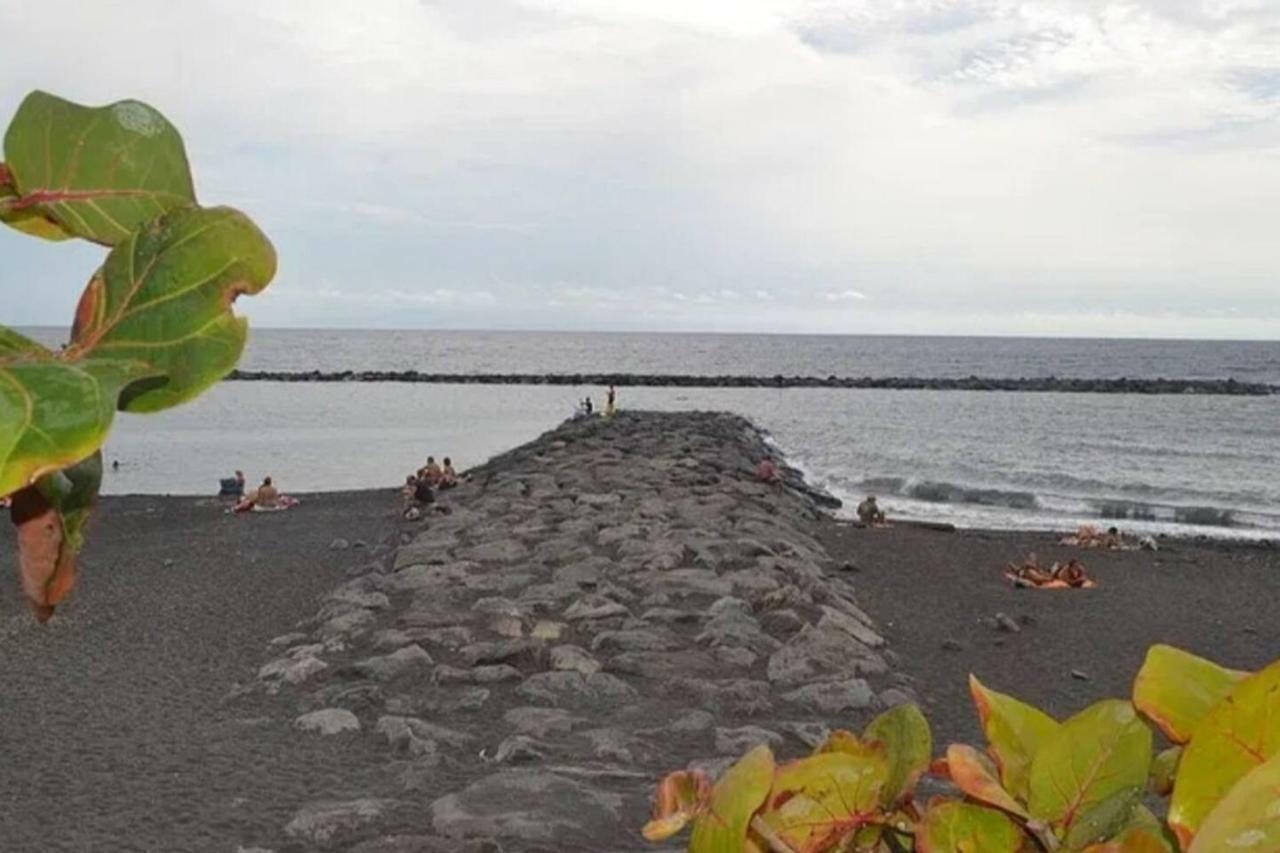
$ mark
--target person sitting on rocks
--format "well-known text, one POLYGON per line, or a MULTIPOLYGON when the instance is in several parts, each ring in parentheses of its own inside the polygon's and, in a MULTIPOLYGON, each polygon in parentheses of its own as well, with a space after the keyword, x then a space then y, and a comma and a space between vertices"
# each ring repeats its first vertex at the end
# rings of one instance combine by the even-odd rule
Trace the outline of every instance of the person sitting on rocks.
POLYGON ((258 488, 248 493, 233 509, 236 514, 252 510, 264 512, 290 509, 299 503, 297 499, 280 493, 273 483, 272 477, 267 476, 258 488))
POLYGON ((430 486, 435 487, 441 482, 443 475, 443 471, 433 456, 429 456, 426 464, 421 473, 423 478, 427 481, 430 486))
POLYGON ((773 460, 766 458, 758 466, 756 472, 756 477, 759 482, 777 486, 782 484, 782 478, 773 460))
POLYGON ((444 457, 439 488, 444 489, 454 488, 460 481, 449 457, 444 457))
POLYGON ((856 513, 859 520, 866 525, 883 524, 886 519, 884 512, 878 506, 876 497, 873 495, 869 495, 856 507, 856 513))

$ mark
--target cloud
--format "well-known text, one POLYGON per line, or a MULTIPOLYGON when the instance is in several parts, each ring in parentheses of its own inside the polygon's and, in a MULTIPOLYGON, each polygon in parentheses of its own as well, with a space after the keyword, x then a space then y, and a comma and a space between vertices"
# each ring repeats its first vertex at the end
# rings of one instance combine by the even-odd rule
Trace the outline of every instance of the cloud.
MULTIPOLYGON (((1273 207, 1280 194, 1280 8, 1266 0, 500 0, 391 0, 357 7, 334 0, 289 0, 253 6, 214 0, 133 0, 127 17, 107 5, 48 0, 36 6, 0 0, 0 114, 37 86, 89 103, 136 96, 160 106, 185 132, 203 200, 243 207, 271 234, 282 259, 273 297, 237 303, 255 322, 284 325, 388 325, 1007 333, 1057 331, 1280 337, 1273 207), (842 295, 832 281, 854 281, 872 300, 842 295), (859 301, 857 312, 830 309, 859 301)), ((6 303, 6 322, 65 322, 101 253, 92 246, 53 246, 5 233, 1 284, 33 295, 6 303)))

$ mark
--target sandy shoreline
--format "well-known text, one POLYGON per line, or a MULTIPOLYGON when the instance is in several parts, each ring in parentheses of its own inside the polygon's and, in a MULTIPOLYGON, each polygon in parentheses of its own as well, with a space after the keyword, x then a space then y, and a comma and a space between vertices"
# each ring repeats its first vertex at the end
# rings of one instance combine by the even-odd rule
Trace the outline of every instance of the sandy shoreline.
POLYGON ((1159 552, 1075 552, 1042 533, 863 531, 831 521, 800 494, 758 486, 749 475, 769 446, 738 417, 629 414, 613 424, 573 425, 495 458, 449 500, 455 514, 409 525, 398 518, 394 491, 303 495, 302 507, 288 513, 230 518, 210 499, 143 496, 105 498, 85 556, 83 585, 47 629, 35 627, 19 597, 8 529, 0 537, 0 814, 6 850, 350 850, 362 853, 451 850, 644 850, 637 833, 657 774, 693 761, 715 768, 761 738, 783 755, 797 754, 823 725, 858 727, 881 706, 917 697, 942 743, 977 737, 964 685, 967 672, 1061 715, 1103 696, 1124 695, 1148 644, 1169 641, 1236 667, 1254 668, 1280 655, 1280 630, 1272 606, 1280 589, 1280 551, 1240 542, 1165 542, 1159 552), (1013 591, 999 569, 1032 550, 1047 559, 1080 556, 1101 584, 1088 592, 1013 591), (296 730, 299 716, 323 723, 360 727, 328 736, 296 730), (987 622, 999 611, 1025 625, 1016 633, 1001 632, 987 622), (540 808, 541 841, 515 813, 540 808), (537 803, 522 802, 522 785, 544 792, 537 803))

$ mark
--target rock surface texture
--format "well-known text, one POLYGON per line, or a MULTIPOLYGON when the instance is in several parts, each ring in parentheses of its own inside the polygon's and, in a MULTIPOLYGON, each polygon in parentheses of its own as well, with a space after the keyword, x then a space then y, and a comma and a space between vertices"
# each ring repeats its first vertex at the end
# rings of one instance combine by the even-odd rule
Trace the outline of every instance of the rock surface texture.
POLYGON ((814 536, 822 514, 810 491, 755 482, 755 468, 773 449, 748 422, 733 415, 630 413, 575 421, 480 467, 442 501, 450 511, 403 524, 400 547, 337 588, 303 633, 265 652, 258 689, 296 703, 299 729, 329 734, 338 768, 345 749, 384 754, 386 773, 376 790, 330 785, 299 809, 272 849, 396 850, 613 851, 653 849, 640 838, 654 784, 664 772, 693 764, 718 772, 750 746, 768 742, 784 755, 801 753, 830 725, 858 729, 879 709, 912 693, 908 680, 893 673, 893 654, 855 599, 855 592, 814 536))

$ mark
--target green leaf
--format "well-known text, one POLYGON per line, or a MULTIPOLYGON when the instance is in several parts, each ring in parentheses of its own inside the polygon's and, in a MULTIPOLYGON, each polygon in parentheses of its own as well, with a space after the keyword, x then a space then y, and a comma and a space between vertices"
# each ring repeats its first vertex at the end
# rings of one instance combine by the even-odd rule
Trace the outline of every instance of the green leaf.
POLYGON ((86 107, 37 90, 26 97, 14 117, 4 138, 5 161, 16 196, 0 206, 0 218, 26 232, 57 238, 68 234, 112 246, 129 237, 138 227, 160 215, 196 202, 183 141, 174 127, 155 109, 136 101, 123 101, 98 108, 86 107), (43 234, 37 220, 53 224, 56 230, 43 234))
POLYGON ((1148 787, 1151 792, 1159 796, 1168 796, 1173 788, 1180 759, 1184 748, 1176 745, 1158 753, 1153 761, 1148 782, 1148 787))
POLYGON ((985 755, 970 746, 962 744, 952 744, 946 751, 946 763, 951 781, 969 797, 1021 817, 1027 817, 1027 810, 1001 784, 996 775, 996 769, 985 755))
POLYGON ((1106 700, 1093 705, 1068 720, 1038 750, 1032 762, 1029 783, 1029 812, 1032 817, 1050 825, 1070 850, 1110 836, 1127 823, 1144 790, 1152 759, 1152 734, 1128 701, 1106 700))
POLYGON ((96 452, 104 442, 116 410, 118 398, 125 387, 152 372, 143 364, 121 361, 100 361, 82 364, 70 364, 53 358, 47 351, 22 350, 13 333, 0 335, 0 497, 32 484, 42 476, 75 464, 96 452), (16 346, 20 349, 5 352, 3 348, 16 346))
POLYGON ((937 800, 930 803, 916 831, 916 848, 921 853, 1015 853, 1023 849, 1025 837, 1021 829, 1003 812, 964 802, 948 800, 937 800))
POLYGON ((1042 711, 1004 694, 988 689, 974 676, 970 674, 970 689, 990 751, 996 761, 1004 787, 1017 796, 1025 798, 1028 792, 1029 771, 1032 759, 1041 744, 1058 731, 1060 724, 1042 711))
POLYGON ((105 263, 90 282, 80 300, 66 357, 73 360, 132 360, 147 364, 159 376, 129 386, 122 396, 121 409, 132 412, 150 412, 168 408, 195 397, 235 368, 247 335, 247 322, 235 316, 230 307, 239 294, 258 294, 274 276, 276 264, 274 249, 258 228, 243 214, 228 208, 184 208, 147 225, 112 250, 105 263))
POLYGON ((1206 818, 1190 847, 1189 853, 1216 853, 1220 851, 1280 851, 1280 755, 1276 755, 1250 771, 1236 783, 1206 818))
POLYGON ((68 239, 72 236, 55 223, 46 218, 41 211, 35 208, 27 208, 11 209, 18 200, 17 190, 11 185, 0 183, 0 221, 5 223, 22 232, 56 242, 68 239))
POLYGON ((871 721, 864 731, 864 739, 884 744, 889 765, 889 774, 882 793, 882 804, 889 808, 910 796, 920 778, 929 766, 933 747, 931 730, 926 719, 915 704, 901 704, 886 711, 871 721))
POLYGON ((779 767, 760 818, 776 837, 794 850, 828 850, 838 841, 850 838, 873 818, 881 813, 880 796, 889 774, 888 764, 881 744, 864 744, 858 752, 842 750, 817 754, 779 767))
POLYGON ((1249 673, 1224 668, 1211 661, 1167 645, 1155 645, 1150 648, 1143 665, 1134 682, 1132 703, 1145 715, 1158 725, 1167 737, 1176 744, 1186 744, 1196 724, 1249 673))
POLYGON ((1196 725, 1182 756, 1171 802, 1168 820, 1183 846, 1187 847, 1205 819, 1236 784, 1248 773, 1280 752, 1280 660, 1242 681, 1196 725))
POLYGON ((14 495, 11 517, 17 529, 20 574, 23 588, 38 621, 45 622, 52 616, 55 608, 70 593, 75 581, 77 555, 83 543, 83 529, 96 503, 102 479, 101 453, 97 452, 80 463, 44 476, 33 486, 21 490, 14 495))
POLYGON ((774 773, 774 758, 768 747, 763 745, 754 749, 741 759, 717 781, 712 790, 709 805, 696 819, 689 846, 690 853, 742 853, 751 819, 768 795, 774 773))
POLYGON ((4 326, 0 326, 0 363, 4 363, 5 360, 22 358, 32 360, 49 359, 53 358, 53 353, 38 343, 4 326))

